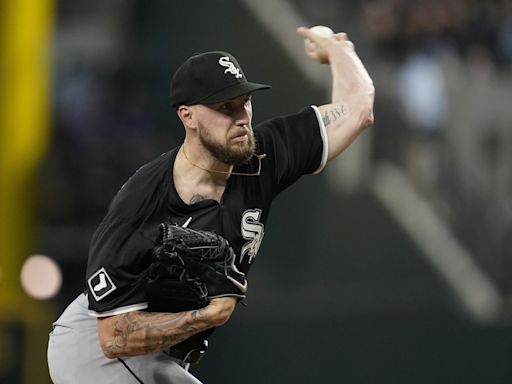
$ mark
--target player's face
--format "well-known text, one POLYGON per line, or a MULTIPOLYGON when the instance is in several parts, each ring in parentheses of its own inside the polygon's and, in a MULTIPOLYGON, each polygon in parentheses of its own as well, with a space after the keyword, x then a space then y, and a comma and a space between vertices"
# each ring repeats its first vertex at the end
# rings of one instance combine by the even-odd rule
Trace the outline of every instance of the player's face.
POLYGON ((244 95, 236 98, 221 102, 204 106, 205 110, 198 122, 198 136, 201 143, 213 156, 224 163, 236 165, 248 161, 254 153, 255 149, 255 141, 253 131, 251 126, 252 114, 252 107, 250 95, 244 95))

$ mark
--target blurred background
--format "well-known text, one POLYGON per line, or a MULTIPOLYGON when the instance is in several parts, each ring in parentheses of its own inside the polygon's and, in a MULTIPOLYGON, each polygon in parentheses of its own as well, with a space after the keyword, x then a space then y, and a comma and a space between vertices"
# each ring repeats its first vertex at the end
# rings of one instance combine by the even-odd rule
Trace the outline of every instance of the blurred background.
POLYGON ((174 69, 194 52, 222 49, 235 54, 250 80, 274 85, 271 91, 253 95, 255 122, 329 102, 329 68, 310 62, 302 52, 302 40, 294 33, 297 26, 325 25, 348 33, 376 85, 375 125, 320 175, 305 177, 276 199, 262 246, 249 278, 251 287, 246 307, 240 307, 227 325, 213 335, 207 356, 191 371, 206 383, 512 383, 512 324, 512 2, 508 0, 264 0, 217 1, 70 0, 2 0, 0 4, 0 383, 50 383, 46 362, 46 344, 51 325, 70 301, 85 289, 85 271, 89 240, 116 191, 139 166, 179 144, 183 137, 182 127, 167 102, 169 81, 174 69))

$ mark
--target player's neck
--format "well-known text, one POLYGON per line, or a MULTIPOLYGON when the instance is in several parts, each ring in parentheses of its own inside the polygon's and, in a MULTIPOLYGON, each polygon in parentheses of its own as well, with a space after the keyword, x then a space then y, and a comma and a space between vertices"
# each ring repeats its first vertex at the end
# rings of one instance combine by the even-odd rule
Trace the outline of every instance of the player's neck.
POLYGON ((207 151, 201 148, 197 148, 192 145, 188 145, 184 143, 178 152, 177 161, 179 161, 180 169, 184 171, 184 173, 192 178, 200 180, 206 183, 211 183, 217 185, 225 185, 232 172, 233 166, 224 163, 215 158, 207 153, 207 151))
POLYGON ((194 165, 192 159, 188 158, 189 154, 185 148, 185 154, 182 147, 178 153, 174 164, 173 173, 173 180, 175 188, 182 201, 188 204, 192 204, 202 200, 211 199, 220 202, 224 193, 229 174, 217 173, 210 172, 198 167, 199 164, 194 165))

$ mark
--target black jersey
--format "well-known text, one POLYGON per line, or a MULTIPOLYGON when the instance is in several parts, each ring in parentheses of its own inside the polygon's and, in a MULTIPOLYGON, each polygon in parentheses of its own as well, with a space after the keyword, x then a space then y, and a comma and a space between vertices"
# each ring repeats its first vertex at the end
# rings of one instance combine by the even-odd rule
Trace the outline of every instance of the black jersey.
MULTIPOLYGON (((236 255, 236 267, 244 273, 248 272, 256 256, 262 240, 272 201, 277 195, 304 174, 317 173, 324 167, 327 157, 327 142, 325 129, 317 107, 308 107, 296 114, 277 118, 264 122, 254 128, 258 154, 267 154, 261 161, 261 176, 230 176, 220 203, 210 198, 190 205, 182 201, 175 188, 172 176, 173 165, 179 148, 175 148, 140 168, 123 186, 112 201, 107 214, 92 237, 87 268, 87 284, 90 314, 100 317, 148 308, 144 291, 138 287, 137 278, 151 263, 151 251, 158 236, 158 227, 161 222, 168 220, 178 225, 185 225, 193 229, 214 230, 228 239, 236 255)), ((260 161, 254 156, 248 163, 235 167, 234 172, 257 172, 260 161)))

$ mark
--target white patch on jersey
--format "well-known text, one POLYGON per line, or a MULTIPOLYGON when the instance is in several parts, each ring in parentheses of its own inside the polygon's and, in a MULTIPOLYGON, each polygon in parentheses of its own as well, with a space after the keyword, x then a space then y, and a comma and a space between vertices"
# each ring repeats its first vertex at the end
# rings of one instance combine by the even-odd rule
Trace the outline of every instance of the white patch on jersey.
POLYGON ((241 263, 246 255, 249 257, 248 262, 250 265, 256 256, 264 236, 264 225, 259 221, 262 212, 261 209, 251 209, 246 211, 242 214, 241 225, 241 233, 244 239, 248 240, 241 249, 240 262, 241 263))
POLYGON ((103 267, 96 272, 88 279, 88 284, 91 292, 97 302, 101 300, 117 289, 117 288, 110 277, 106 271, 104 267, 103 267))
POLYGON ((229 73, 233 74, 236 78, 241 78, 242 76, 240 69, 235 66, 230 60, 231 59, 227 56, 223 56, 219 59, 218 63, 222 66, 227 68, 224 72, 224 74, 229 73))

